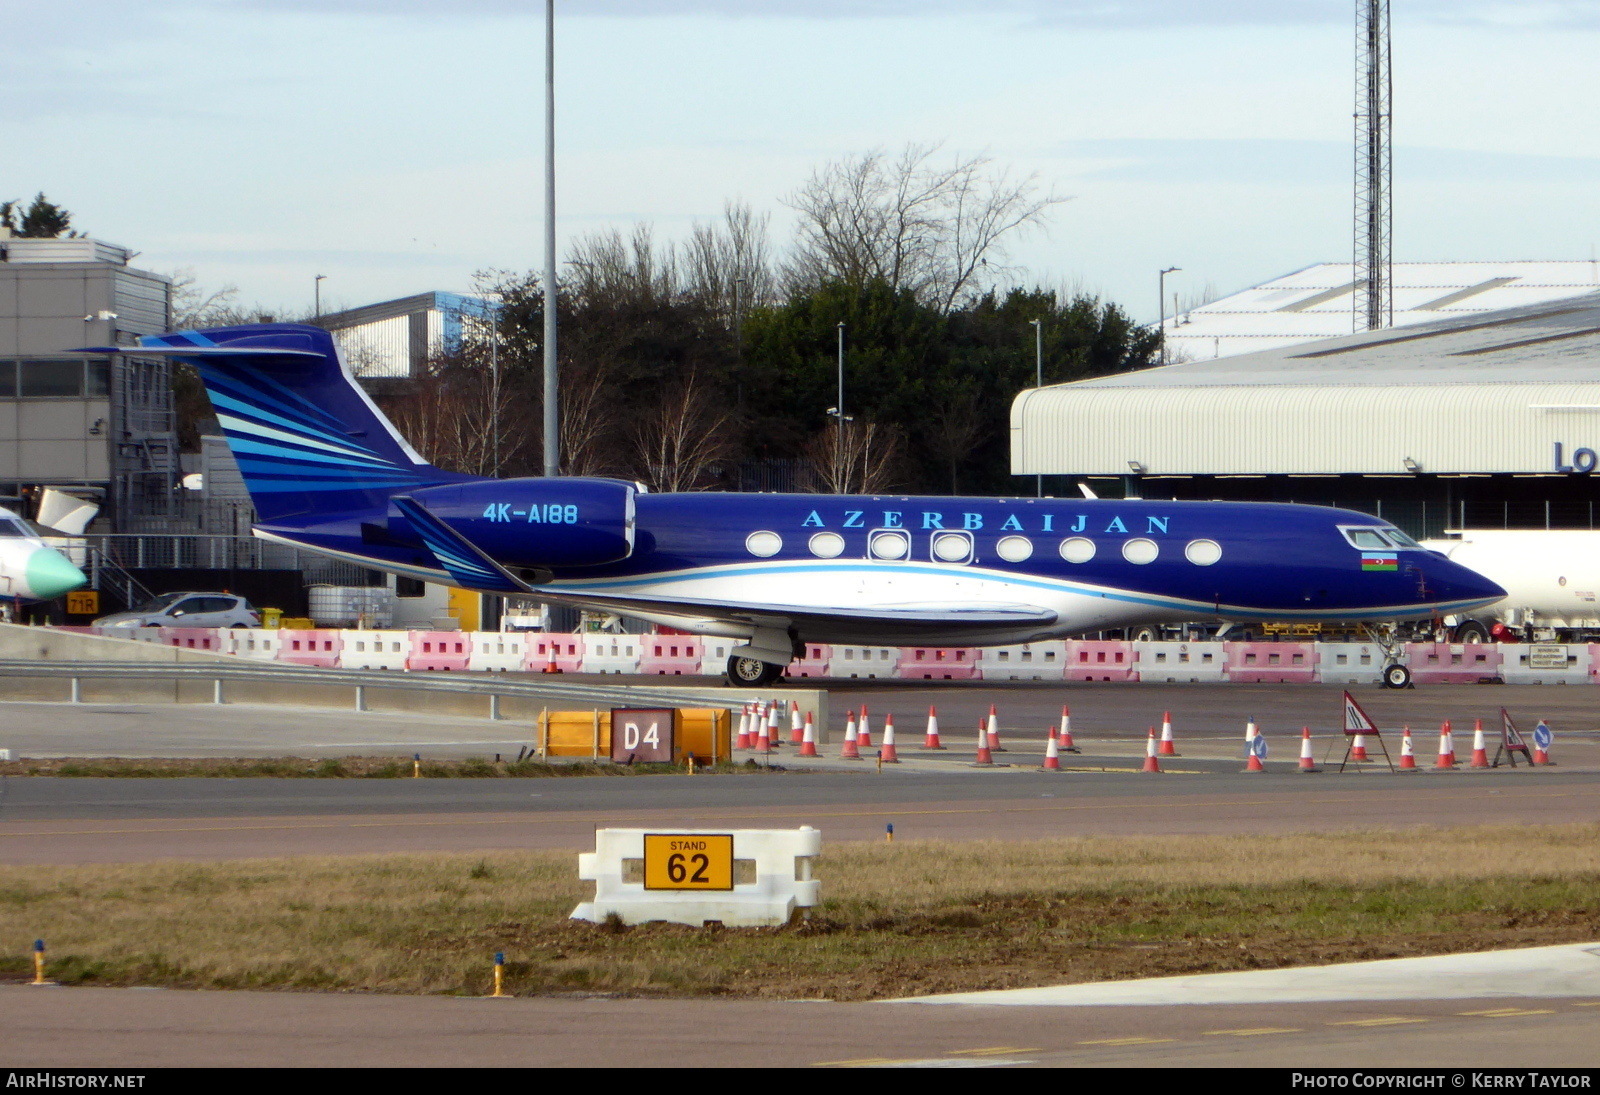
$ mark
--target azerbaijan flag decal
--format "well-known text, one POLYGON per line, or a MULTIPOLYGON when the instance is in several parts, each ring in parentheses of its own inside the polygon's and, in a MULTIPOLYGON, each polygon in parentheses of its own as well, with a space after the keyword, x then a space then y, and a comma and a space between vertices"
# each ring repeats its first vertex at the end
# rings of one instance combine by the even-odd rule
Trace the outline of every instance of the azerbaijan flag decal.
POLYGON ((1398 560, 1397 553, 1386 551, 1363 551, 1361 568, 1363 572, 1398 572, 1398 560))

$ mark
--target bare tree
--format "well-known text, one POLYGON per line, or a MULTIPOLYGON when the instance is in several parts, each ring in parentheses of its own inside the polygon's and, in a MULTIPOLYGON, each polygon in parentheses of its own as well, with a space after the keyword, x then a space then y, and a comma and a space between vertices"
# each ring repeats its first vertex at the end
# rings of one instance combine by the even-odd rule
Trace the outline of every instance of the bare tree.
POLYGON ((595 362, 581 368, 569 361, 564 363, 560 372, 560 444, 562 473, 568 475, 603 475, 617 471, 621 463, 613 403, 610 397, 610 371, 603 363, 595 362))
POLYGON ((824 165, 785 202, 801 216, 795 246, 785 273, 791 289, 804 289, 833 279, 857 286, 878 278, 946 312, 978 292, 1004 271, 1006 237, 1041 226, 1050 208, 1066 199, 1039 193, 1036 174, 1015 181, 1006 170, 994 171, 987 156, 956 156, 947 167, 933 163, 938 146, 909 144, 891 161, 880 148, 824 165))
POLYGON ((571 280, 572 288, 578 300, 589 302, 620 298, 673 300, 681 291, 675 247, 671 242, 660 248, 655 244, 651 225, 638 222, 627 239, 615 228, 588 234, 572 242, 566 263, 576 271, 571 280))
POLYGON ((713 396, 692 372, 680 384, 667 392, 651 410, 637 421, 634 432, 635 447, 641 476, 654 490, 668 492, 704 489, 712 465, 729 451, 728 425, 731 418, 727 411, 718 409, 713 396))
POLYGON ((730 201, 725 204, 721 222, 695 223, 683 251, 688 293, 707 304, 727 329, 738 334, 751 309, 775 299, 776 291, 767 236, 768 214, 756 215, 746 202, 730 201))
POLYGON ((192 330, 252 323, 258 321, 259 309, 247 309, 238 302, 239 289, 235 285, 226 284, 215 290, 208 291, 200 286, 195 270, 191 268, 182 268, 172 272, 170 293, 171 325, 174 330, 192 330))
POLYGON ((845 421, 841 438, 839 422, 832 423, 807 444, 805 454, 812 468, 817 490, 826 493, 877 493, 890 489, 896 481, 903 445, 898 428, 881 423, 845 421))

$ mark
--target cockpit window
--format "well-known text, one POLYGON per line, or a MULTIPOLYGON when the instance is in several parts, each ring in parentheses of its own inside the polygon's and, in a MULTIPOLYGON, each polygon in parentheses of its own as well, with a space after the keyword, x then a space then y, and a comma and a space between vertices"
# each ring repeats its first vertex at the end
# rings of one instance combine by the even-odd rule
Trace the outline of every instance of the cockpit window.
POLYGON ((1414 548, 1421 548, 1420 544, 1403 532, 1391 527, 1383 529, 1384 535, 1398 546, 1414 548))
POLYGON ((1386 538, 1377 529, 1363 528, 1347 528, 1343 530, 1347 539, 1353 546, 1363 549, 1386 549, 1392 546, 1386 538))
POLYGON ((22 522, 11 518, 0 518, 0 537, 27 537, 31 534, 22 522))

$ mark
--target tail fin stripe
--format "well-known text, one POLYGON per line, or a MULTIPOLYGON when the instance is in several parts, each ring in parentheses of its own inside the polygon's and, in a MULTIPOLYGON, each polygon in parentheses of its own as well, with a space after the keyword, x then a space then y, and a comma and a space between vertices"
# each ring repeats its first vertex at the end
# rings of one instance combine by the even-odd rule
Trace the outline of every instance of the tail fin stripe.
POLYGON ((200 363, 204 381, 209 389, 231 395, 260 414, 271 414, 259 405, 261 401, 288 402, 299 406, 277 406, 278 414, 294 415, 298 412, 305 414, 304 418, 285 417, 285 423, 328 437, 337 437, 342 433, 344 424, 280 384, 254 372, 248 379, 258 384, 243 383, 246 378, 224 373, 206 363, 200 363))
POLYGON ((276 457, 289 461, 304 461, 362 470, 391 470, 394 466, 386 462, 368 457, 356 458, 352 455, 336 455, 302 450, 239 437, 231 439, 231 445, 237 451, 268 457, 276 457))
POLYGON ((239 421, 252 424, 261 429, 272 429, 281 437, 293 437, 307 444, 313 443, 310 439, 301 435, 310 434, 320 439, 320 443, 336 446, 342 451, 357 452, 372 455, 371 451, 347 438, 334 437, 321 430, 312 430, 299 423, 248 404, 240 400, 218 393, 212 396, 213 407, 231 412, 239 421), (274 426, 281 427, 282 431, 275 430, 274 426))

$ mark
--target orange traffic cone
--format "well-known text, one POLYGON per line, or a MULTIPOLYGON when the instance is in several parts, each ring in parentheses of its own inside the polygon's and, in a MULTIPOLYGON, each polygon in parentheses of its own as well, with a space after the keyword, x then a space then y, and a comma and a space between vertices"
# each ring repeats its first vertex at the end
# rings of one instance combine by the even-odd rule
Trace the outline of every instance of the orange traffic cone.
POLYGON ((1159 750, 1159 756, 1178 756, 1175 746, 1175 740, 1173 736, 1170 711, 1163 713, 1163 718, 1159 750))
POLYGON ((1417 770, 1411 733, 1408 725, 1403 728, 1400 757, 1398 765, 1398 770, 1408 770, 1413 771, 1417 770))
POLYGON ((986 730, 988 746, 991 751, 998 752, 1008 751, 1000 743, 999 731, 995 704, 991 704, 986 730))
POLYGON ((930 750, 944 750, 940 741, 937 717, 935 707, 930 705, 927 724, 925 740, 923 748, 930 750))
POLYGON ((769 706, 767 722, 767 737, 769 747, 775 748, 781 746, 781 724, 780 719, 781 701, 776 700, 769 706))
POLYGON ((1369 762, 1364 735, 1358 732, 1353 739, 1350 752, 1350 761, 1369 762))
POLYGON ((880 757, 882 763, 899 763, 896 747, 892 714, 889 714, 886 718, 884 727, 880 757))
POLYGON ((751 718, 750 704, 745 704, 742 708, 736 741, 736 749, 749 749, 751 745, 749 726, 751 718))
POLYGON ((1256 723, 1253 718, 1247 721, 1245 740, 1247 756, 1246 772, 1264 772, 1264 766, 1260 758, 1260 751, 1265 745, 1263 738, 1262 745, 1258 747, 1257 742, 1262 736, 1256 723))
POLYGON ((840 759, 862 759, 858 747, 855 713, 852 711, 848 713, 846 726, 841 747, 840 759))
POLYGON ((805 718, 802 733, 802 741, 798 756, 803 757, 815 757, 819 755, 816 747, 815 730, 811 716, 808 712, 805 718))
POLYGON ((557 648, 557 644, 553 641, 547 641, 548 651, 548 656, 547 663, 542 672, 546 674, 561 674, 563 671, 558 664, 556 658, 557 648))
POLYGON ((1469 767, 1474 768, 1487 768, 1491 766, 1487 756, 1485 739, 1481 720, 1475 720, 1475 725, 1472 756, 1469 767))
POLYGON ((1301 752, 1299 763, 1299 770, 1303 772, 1319 772, 1322 770, 1316 766, 1312 749, 1311 735, 1308 727, 1304 727, 1303 731, 1301 752))
POLYGON ((975 761, 973 766, 994 766, 988 741, 988 736, 984 722, 980 720, 978 730, 978 747, 975 761))
POLYGON ((861 709, 858 731, 857 744, 861 750, 871 749, 871 744, 869 717, 867 708, 864 704, 861 709))
POLYGON ((804 721, 797 701, 791 700, 791 743, 803 743, 804 737, 804 721))
POLYGON ((1047 740, 1046 750, 1042 766, 1043 770, 1060 771, 1059 753, 1057 735, 1052 727, 1047 740))
POLYGON ((754 743, 754 749, 764 753, 770 751, 771 741, 768 720, 762 717, 758 723, 754 743))
MULTIPOLYGON (((1550 760, 1548 748, 1540 746, 1539 742, 1541 735, 1537 727, 1534 734, 1534 744, 1532 754, 1532 763, 1537 766, 1553 766, 1553 762, 1550 760)), ((1538 725, 1547 733, 1550 729, 1542 719, 1538 725)))
POLYGON ((1151 727, 1148 735, 1146 755, 1142 771, 1159 773, 1161 771, 1157 757, 1158 744, 1155 727, 1151 727))
POLYGON ((1058 748, 1063 752, 1077 753, 1081 752, 1074 744, 1070 726, 1070 716, 1068 706, 1063 704, 1060 727, 1058 748))
POLYGON ((1442 725, 1440 734, 1436 766, 1437 770, 1454 769, 1455 761, 1451 723, 1447 719, 1442 725))

